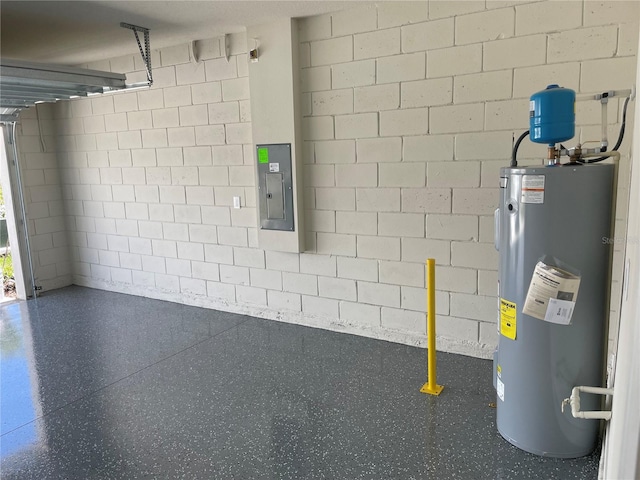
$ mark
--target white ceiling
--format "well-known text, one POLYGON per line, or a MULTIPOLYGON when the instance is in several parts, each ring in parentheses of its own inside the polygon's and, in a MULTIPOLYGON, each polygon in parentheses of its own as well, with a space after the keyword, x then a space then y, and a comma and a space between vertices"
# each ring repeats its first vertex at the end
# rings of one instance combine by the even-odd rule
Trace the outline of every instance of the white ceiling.
POLYGON ((163 1, 150 0, 146 1, 1 1, 0 8, 1 32, 0 55, 5 58, 70 65, 76 65, 137 52, 138 48, 131 30, 124 29, 119 26, 121 21, 150 29, 151 48, 156 49, 193 40, 212 38, 227 33, 243 32, 246 26, 264 23, 277 18, 289 17, 296 18, 316 15, 344 9, 359 4, 372 2, 342 1, 279 1, 275 0, 251 1, 187 1, 183 0, 163 1))

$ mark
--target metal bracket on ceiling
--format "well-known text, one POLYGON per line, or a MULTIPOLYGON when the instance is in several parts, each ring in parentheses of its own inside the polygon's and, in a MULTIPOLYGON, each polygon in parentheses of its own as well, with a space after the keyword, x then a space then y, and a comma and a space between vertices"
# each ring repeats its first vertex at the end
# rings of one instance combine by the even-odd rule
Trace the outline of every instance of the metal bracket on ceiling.
POLYGON ((149 29, 142 27, 122 22, 121 21, 120 25, 122 28, 126 28, 132 30, 135 36, 136 41, 141 55, 146 67, 147 78, 150 87, 153 83, 151 63, 151 58, 149 34, 149 29), (139 32, 144 34, 144 50, 142 46, 140 39, 138 35, 139 32))

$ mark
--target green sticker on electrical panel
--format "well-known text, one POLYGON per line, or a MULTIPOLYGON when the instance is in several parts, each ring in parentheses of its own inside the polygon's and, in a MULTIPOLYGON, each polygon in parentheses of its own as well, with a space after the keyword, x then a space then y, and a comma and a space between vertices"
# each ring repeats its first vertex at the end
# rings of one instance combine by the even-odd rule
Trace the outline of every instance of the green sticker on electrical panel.
POLYGON ((261 163, 269 163, 269 152, 268 148, 267 148, 261 147, 263 148, 258 148, 258 162, 261 163))

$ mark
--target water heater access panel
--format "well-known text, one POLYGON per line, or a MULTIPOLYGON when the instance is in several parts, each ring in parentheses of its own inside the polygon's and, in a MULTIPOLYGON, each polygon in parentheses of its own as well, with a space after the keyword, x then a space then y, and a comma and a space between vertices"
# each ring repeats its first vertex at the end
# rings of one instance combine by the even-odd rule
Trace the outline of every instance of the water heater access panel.
POLYGON ((291 144, 264 144, 256 146, 258 179, 258 198, 260 217, 260 225, 261 229, 294 231, 293 202, 293 190, 291 156, 291 144))

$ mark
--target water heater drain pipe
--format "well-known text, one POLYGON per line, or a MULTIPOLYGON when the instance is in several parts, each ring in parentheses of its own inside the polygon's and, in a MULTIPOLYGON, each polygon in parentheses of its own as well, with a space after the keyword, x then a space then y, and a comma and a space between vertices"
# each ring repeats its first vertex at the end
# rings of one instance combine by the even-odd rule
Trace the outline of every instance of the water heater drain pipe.
POLYGON ((571 397, 563 400, 561 407, 563 413, 565 405, 570 405, 573 418, 592 419, 603 419, 607 421, 611 419, 611 411, 580 411, 580 392, 603 395, 613 395, 613 389, 585 386, 577 386, 572 389, 571 397))

